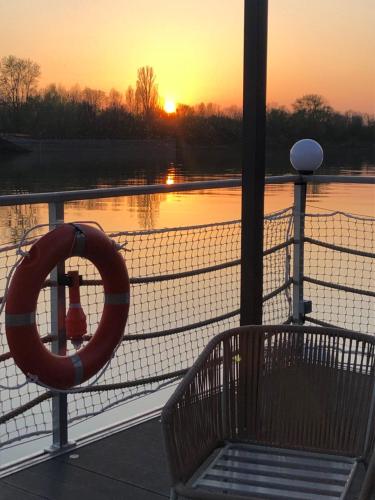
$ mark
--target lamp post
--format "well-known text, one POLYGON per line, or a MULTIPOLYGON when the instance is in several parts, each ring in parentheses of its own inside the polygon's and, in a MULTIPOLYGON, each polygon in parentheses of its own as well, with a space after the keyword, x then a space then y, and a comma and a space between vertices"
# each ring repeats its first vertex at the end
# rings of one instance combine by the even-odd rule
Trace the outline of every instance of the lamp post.
POLYGON ((310 139, 302 139, 294 144, 290 152, 290 161, 295 170, 300 174, 294 186, 294 206, 293 210, 294 226, 294 247, 293 270, 293 324, 300 324, 304 323, 305 314, 311 312, 311 303, 304 300, 304 293, 303 289, 304 279, 304 246, 305 224, 305 218, 307 187, 307 181, 304 176, 310 176, 319 168, 323 161, 323 150, 317 141, 310 139))

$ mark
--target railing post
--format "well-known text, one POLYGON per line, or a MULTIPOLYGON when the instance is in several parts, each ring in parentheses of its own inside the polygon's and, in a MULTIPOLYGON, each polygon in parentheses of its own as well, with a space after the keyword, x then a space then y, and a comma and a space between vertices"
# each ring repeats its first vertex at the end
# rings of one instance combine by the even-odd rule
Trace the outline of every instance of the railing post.
MULTIPOLYGON (((51 319, 51 335, 56 338, 51 343, 52 352, 56 354, 64 354, 66 349, 65 315, 66 311, 65 286, 59 284, 59 276, 65 275, 65 264, 61 261, 52 271, 50 276, 52 285, 50 289, 51 319)), ((52 399, 52 412, 53 438, 52 445, 49 451, 55 451, 66 447, 70 444, 68 441, 68 419, 67 394, 55 393, 52 399)), ((64 203, 55 202, 49 202, 49 224, 50 230, 54 229, 57 225, 64 222, 64 203)))
POLYGON ((304 245, 305 223, 306 196, 307 192, 307 184, 301 175, 294 185, 294 206, 293 211, 294 233, 293 269, 293 308, 292 315, 294 324, 303 324, 305 312, 304 303, 303 279, 304 273, 304 245))
POLYGON ((305 218, 307 187, 306 177, 311 175, 321 166, 323 159, 323 151, 319 143, 311 139, 303 139, 296 142, 290 150, 290 160, 292 165, 299 175, 294 185, 294 207, 293 211, 294 223, 294 248, 293 271, 293 305, 292 320, 294 324, 303 324, 305 320, 305 314, 311 312, 311 302, 309 303, 304 301, 304 249, 305 227, 305 218))

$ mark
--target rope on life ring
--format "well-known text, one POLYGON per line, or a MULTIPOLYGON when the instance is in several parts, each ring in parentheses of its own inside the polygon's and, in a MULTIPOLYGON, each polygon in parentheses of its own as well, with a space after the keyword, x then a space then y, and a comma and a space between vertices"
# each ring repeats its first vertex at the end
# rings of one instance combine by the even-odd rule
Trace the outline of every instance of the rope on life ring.
MULTIPOLYGON (((42 237, 32 246, 15 271, 8 291, 5 312, 6 333, 10 350, 15 362, 27 377, 44 385, 58 389, 67 389, 84 382, 97 373, 111 358, 123 335, 129 311, 130 283, 125 263, 119 252, 115 242, 111 240, 101 231, 89 225, 88 224, 62 224, 42 237), (38 296, 45 280, 52 270, 60 262, 72 256, 78 256, 88 259, 97 268, 102 279, 104 290, 104 303, 102 316, 97 329, 90 342, 72 355, 62 356, 51 353, 41 342, 36 323, 36 313, 38 296)), ((66 318, 59 318, 63 323, 66 318)))

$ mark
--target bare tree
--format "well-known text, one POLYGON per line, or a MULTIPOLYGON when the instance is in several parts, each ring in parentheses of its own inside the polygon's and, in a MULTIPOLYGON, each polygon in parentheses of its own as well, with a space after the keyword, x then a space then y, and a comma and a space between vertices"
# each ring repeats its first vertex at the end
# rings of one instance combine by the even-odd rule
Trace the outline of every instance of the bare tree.
POLYGON ((114 88, 112 88, 109 93, 107 101, 108 105, 108 107, 112 108, 121 109, 121 108, 123 104, 123 97, 121 93, 117 90, 114 88))
POLYGON ((296 100, 293 104, 293 109, 295 113, 298 113, 317 121, 321 121, 326 119, 333 111, 323 96, 316 94, 307 94, 296 100))
POLYGON ((52 101, 62 103, 69 101, 69 93, 67 89, 63 86, 59 84, 60 85, 50 84, 39 92, 39 95, 43 97, 44 100, 48 101, 52 101))
POLYGON ((85 87, 82 92, 82 102, 86 103, 96 112, 102 109, 103 109, 105 102, 105 92, 101 90, 96 89, 92 89, 88 87, 85 87))
POLYGON ((23 59, 10 55, 11 56, 3 57, 0 61, 0 99, 6 103, 11 105, 13 109, 18 109, 20 105, 28 100, 31 95, 35 92, 38 79, 40 75, 40 66, 29 59, 23 59))
POLYGON ((193 107, 182 103, 178 103, 176 111, 179 116, 182 117, 193 116, 194 114, 194 109, 193 107))
POLYGON ((156 82, 156 76, 153 68, 149 66, 145 66, 138 69, 137 77, 136 90, 136 100, 139 99, 141 106, 141 112, 146 116, 150 116, 154 110, 155 111, 158 106, 159 102, 158 88, 156 82))
POLYGON ((132 114, 137 114, 138 112, 134 88, 130 85, 129 85, 125 93, 125 105, 128 112, 132 114))
POLYGON ((198 115, 202 117, 208 117, 218 115, 221 113, 220 110, 220 106, 211 102, 210 102, 206 104, 202 102, 201 103, 195 106, 195 110, 198 115))
POLYGON ((75 84, 67 91, 68 95, 68 99, 72 102, 76 103, 81 102, 82 95, 82 91, 79 85, 77 84, 75 84))
POLYGON ((231 106, 225 108, 223 111, 224 116, 227 116, 235 120, 241 120, 242 118, 242 110, 240 107, 235 105, 231 105, 231 106))

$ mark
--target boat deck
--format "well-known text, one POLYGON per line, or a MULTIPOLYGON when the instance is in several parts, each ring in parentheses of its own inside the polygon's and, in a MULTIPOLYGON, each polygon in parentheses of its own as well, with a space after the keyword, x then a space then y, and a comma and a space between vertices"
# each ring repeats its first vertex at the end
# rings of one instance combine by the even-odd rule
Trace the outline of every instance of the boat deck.
POLYGON ((71 500, 113 500, 117 499, 146 500, 158 500, 169 498, 169 479, 163 445, 161 426, 157 419, 154 419, 90 444, 34 466, 6 477, 0 480, 0 500, 29 500, 37 498, 71 500), (75 455, 79 458, 69 458, 75 455))
MULTIPOLYGON (((86 499, 95 500, 158 500, 169 497, 169 478, 163 444, 161 428, 158 419, 154 419, 85 446, 6 477, 0 480, 0 500, 30 500, 39 498, 55 500, 82 500, 86 499)), ((358 469, 350 490, 349 499, 356 500, 364 473, 362 464, 358 469)))

